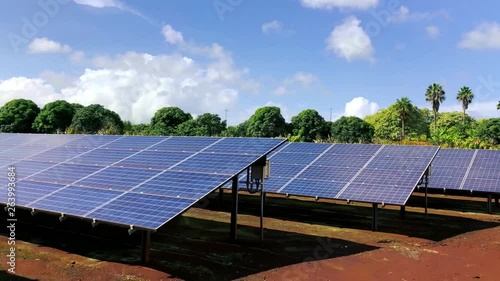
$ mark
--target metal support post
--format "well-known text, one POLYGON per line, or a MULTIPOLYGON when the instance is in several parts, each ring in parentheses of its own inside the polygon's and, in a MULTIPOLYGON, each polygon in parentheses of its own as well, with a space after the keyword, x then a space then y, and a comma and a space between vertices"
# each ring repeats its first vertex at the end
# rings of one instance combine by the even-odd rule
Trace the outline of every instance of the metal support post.
POLYGON ((237 225, 238 205, 238 175, 237 175, 233 177, 232 182, 232 195, 231 193, 232 199, 231 217, 230 222, 230 239, 234 241, 237 239, 237 225))
POLYGON ((490 214, 492 213, 492 195, 490 194, 488 194, 487 201, 487 213, 490 214))
POLYGON ((378 204, 374 203, 372 206, 372 229, 373 231, 377 231, 378 229, 378 204))
POLYGON ((148 231, 144 230, 142 232, 141 254, 141 262, 144 264, 146 264, 150 262, 150 250, 151 244, 150 235, 150 231, 148 231))

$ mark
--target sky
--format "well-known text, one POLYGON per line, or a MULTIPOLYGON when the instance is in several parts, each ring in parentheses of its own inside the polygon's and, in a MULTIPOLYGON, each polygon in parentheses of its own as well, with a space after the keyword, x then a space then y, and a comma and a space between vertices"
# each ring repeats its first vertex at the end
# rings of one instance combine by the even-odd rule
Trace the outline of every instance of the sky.
POLYGON ((218 114, 230 124, 237 124, 245 120, 261 106, 279 106, 288 121, 302 110, 315 109, 327 120, 335 120, 342 116, 365 117, 394 103, 398 98, 407 97, 418 107, 430 107, 425 101, 425 90, 432 82, 443 85, 447 98, 440 111, 462 110, 455 96, 462 86, 470 87, 476 97, 468 112, 476 118, 500 117, 496 105, 500 99, 500 21, 498 14, 500 1, 484 0, 480 5, 473 1, 335 0, 180 0, 158 1, 122 0, 35 0, 31 1, 1 0, 0 5, 0 75, 0 106, 15 98, 31 99, 41 107, 49 102, 60 99, 85 105, 102 104, 133 123, 148 123, 158 108, 175 105, 195 116, 207 112, 218 114))

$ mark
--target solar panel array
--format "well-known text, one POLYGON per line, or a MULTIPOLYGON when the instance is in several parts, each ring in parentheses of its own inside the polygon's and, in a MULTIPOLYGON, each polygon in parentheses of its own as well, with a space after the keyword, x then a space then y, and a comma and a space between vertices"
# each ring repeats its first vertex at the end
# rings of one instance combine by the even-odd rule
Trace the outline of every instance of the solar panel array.
POLYGON ((441 149, 437 155, 431 167, 430 188, 440 188, 454 190, 460 190, 475 191, 493 193, 500 193, 500 151, 496 150, 474 150, 452 149, 441 149))
POLYGON ((1 203, 7 203, 7 181, 8 167, 15 167, 16 175, 16 205, 37 210, 91 219, 98 221, 155 230, 194 204, 200 199, 228 181, 235 175, 283 143, 284 139, 185 137, 90 136, 86 135, 43 135, 21 134, 0 134, 0 168, 4 170, 0 175, 0 183, 5 196, 1 196, 1 203))
POLYGON ((271 177, 265 181, 265 192, 312 197, 347 200, 360 202, 381 203, 397 205, 404 205, 415 188, 433 159, 439 148, 435 146, 396 146, 365 144, 332 144, 310 143, 288 143, 270 155, 271 167, 271 177))

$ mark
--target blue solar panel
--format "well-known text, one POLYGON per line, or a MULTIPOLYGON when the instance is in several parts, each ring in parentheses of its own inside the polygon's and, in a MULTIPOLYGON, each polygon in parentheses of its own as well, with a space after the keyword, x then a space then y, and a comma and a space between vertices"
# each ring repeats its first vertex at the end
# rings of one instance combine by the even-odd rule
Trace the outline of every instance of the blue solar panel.
MULTIPOLYGON (((264 191, 266 192, 273 193, 277 193, 285 184, 291 180, 292 179, 287 177, 271 176, 270 178, 265 180, 264 183, 264 191)), ((241 181, 245 181, 246 177, 244 177, 241 181)), ((243 188, 246 188, 246 185, 243 184, 243 188)))
POLYGON ((194 204, 197 200, 181 198, 175 198, 142 194, 134 193, 128 193, 90 213, 86 217, 100 221, 107 221, 122 224, 152 229, 157 229, 170 220, 194 204))
POLYGON ((285 148, 276 151, 270 158, 271 164, 271 177, 267 182, 268 188, 264 189, 268 192, 285 193, 302 196, 343 199, 346 195, 358 194, 352 198, 363 199, 358 201, 378 203, 397 204, 404 204, 413 191, 431 162, 439 148, 435 146, 420 147, 416 146, 389 146, 366 144, 339 144, 289 143, 285 148), (366 190, 356 192, 356 188, 366 188, 367 185, 376 185, 379 189, 368 189, 368 191, 381 190, 381 195, 370 195, 365 198, 358 197, 366 194, 366 190), (386 190, 392 190, 398 186, 396 199, 390 195, 384 196, 386 190), (282 163, 297 163, 297 165, 287 165, 282 163), (369 201, 374 198, 380 201, 369 201))
POLYGON ((180 172, 172 171, 168 171, 134 189, 134 192, 161 195, 165 195, 174 197, 193 198, 201 198, 225 181, 229 180, 230 177, 223 175, 196 173, 180 172))
POLYGON ((217 141, 221 140, 216 138, 196 137, 172 137, 167 140, 151 147, 149 150, 160 151, 177 151, 196 152, 200 151, 208 146, 213 144, 217 141))
POLYGON ((280 150, 280 152, 287 153, 307 153, 320 154, 332 146, 332 144, 326 144, 306 143, 289 143, 284 149, 280 150))
MULTIPOLYGON (((0 134, 0 140, 10 141, 8 149, 0 153, 0 165, 15 164, 18 175, 17 187, 22 197, 20 206, 56 213, 60 213, 108 222, 152 229, 156 229, 212 191, 231 179, 237 173, 283 143, 283 139, 255 139, 183 137, 137 137, 113 136, 51 135, 0 134)), ((6 191, 7 178, 0 175, 0 189, 6 191)))
POLYGON ((500 151, 496 150, 474 150, 452 149, 441 149, 432 165, 429 188, 443 188, 453 190, 465 190, 486 192, 495 193, 500 193, 500 151))
POLYGON ((310 180, 296 179, 279 191, 283 194, 315 197, 324 198, 334 198, 346 184, 346 182, 332 181, 324 181, 310 180))
POLYGON ((88 148, 78 147, 58 147, 51 149, 26 159, 38 161, 63 162, 84 153, 88 152, 89 150, 88 148))
POLYGON ((173 168, 173 170, 185 171, 189 171, 211 173, 228 174, 232 175, 237 173, 250 163, 257 160, 255 156, 251 155, 237 155, 223 154, 203 153, 199 153, 181 163, 173 168))
POLYGON ((82 164, 91 165, 96 165, 107 166, 115 164, 119 161, 136 153, 136 151, 124 150, 99 149, 94 149, 89 152, 68 161, 68 163, 82 164))
POLYGON ((363 144, 336 144, 325 154, 338 154, 359 155, 364 155, 373 156, 382 146, 383 145, 363 144))
POLYGON ((152 151, 143 151, 126 159, 114 165, 119 166, 136 168, 157 169, 162 170, 170 167, 178 163, 194 154, 187 152, 174 152, 152 151))
POLYGON ((209 152, 218 153, 246 154, 261 155, 264 153, 262 151, 269 152, 269 139, 247 138, 226 138, 219 142, 215 143, 211 146, 207 148, 204 152, 211 153, 209 152))
POLYGON ((347 189, 338 196, 338 199, 362 202, 373 203, 382 203, 396 205, 404 205, 411 194, 407 188, 390 187, 386 185, 378 185, 370 184, 352 183, 347 189))
MULTIPOLYGON (((15 189, 15 193, 16 205, 21 206, 26 206, 31 202, 39 198, 57 190, 64 187, 64 185, 27 181, 26 180, 21 182, 21 181, 16 183, 17 188, 15 189)), ((1 196, 2 203, 5 203, 7 198, 6 196, 1 196)))
POLYGON ((158 174, 160 172, 157 170, 135 169, 128 168, 112 167, 108 167, 97 173, 89 176, 79 181, 76 185, 90 187, 103 188, 123 191, 127 191, 133 188, 152 177, 158 174))
POLYGON ((269 159, 274 163, 295 164, 297 164, 306 165, 310 163, 316 158, 320 155, 318 154, 313 154, 293 153, 279 153, 269 159))
MULTIPOLYGON (((28 206, 36 209, 78 216, 82 216, 93 209, 98 207, 102 204, 124 193, 115 191, 91 188, 86 188, 73 186, 69 186, 47 195, 49 196, 42 197, 38 200, 31 203, 28 206)), ((135 208, 134 204, 130 204, 128 208, 135 208)))

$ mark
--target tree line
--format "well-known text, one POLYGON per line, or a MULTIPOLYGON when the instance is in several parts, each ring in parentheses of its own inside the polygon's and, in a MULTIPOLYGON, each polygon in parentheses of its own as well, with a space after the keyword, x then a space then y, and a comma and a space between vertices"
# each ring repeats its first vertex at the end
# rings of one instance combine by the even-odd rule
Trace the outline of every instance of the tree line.
MULTIPOLYGON (((402 97, 390 106, 376 113, 363 119, 356 117, 342 117, 334 122, 326 121, 315 109, 307 109, 292 117, 290 123, 285 122, 279 107, 268 106, 257 109, 249 119, 235 126, 229 126, 218 115, 209 113, 201 114, 195 118, 190 114, 177 107, 165 107, 158 110, 147 124, 133 124, 128 121, 123 121, 118 114, 98 104, 86 106, 59 100, 46 104, 41 110, 32 100, 22 99, 13 99, 0 108, 0 132, 31 133, 102 134, 151 135, 254 137, 287 137, 290 141, 317 142, 374 143, 435 144, 447 147, 476 148, 497 148, 500 144, 500 118, 496 118, 477 120, 467 114, 468 106, 474 102, 474 95, 469 87, 462 87, 458 92, 455 99, 462 104, 462 112, 439 112, 440 106, 446 99, 446 95, 441 84, 432 84, 426 90, 425 99, 431 106, 432 110, 416 107, 408 97, 402 97)), ((496 108, 500 109, 500 101, 496 108)))

